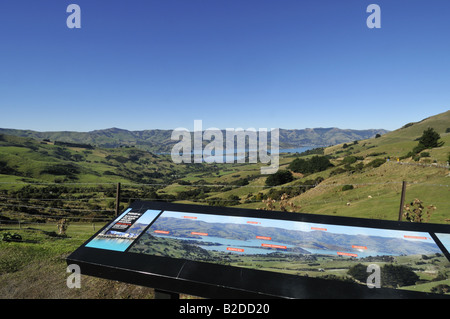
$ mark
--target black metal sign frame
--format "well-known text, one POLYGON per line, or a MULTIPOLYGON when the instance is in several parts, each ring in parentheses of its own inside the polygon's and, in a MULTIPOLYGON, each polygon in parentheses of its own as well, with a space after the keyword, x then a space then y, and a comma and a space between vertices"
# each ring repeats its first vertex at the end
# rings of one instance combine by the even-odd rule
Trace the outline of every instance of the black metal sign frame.
MULTIPOLYGON (((445 295, 390 288, 370 288, 364 284, 331 279, 317 278, 274 271, 269 271, 253 268, 232 266, 224 264, 138 252, 133 247, 165 212, 174 212, 212 218, 243 218, 254 221, 263 220, 267 225, 305 223, 313 225, 326 225, 334 227, 364 228, 370 230, 417 232, 428 234, 427 239, 434 242, 449 261, 449 252, 441 241, 441 235, 450 236, 450 226, 441 224, 424 224, 320 215, 223 207, 216 207, 158 202, 136 201, 116 219, 100 230, 67 258, 67 264, 79 264, 82 274, 130 283, 175 293, 183 293, 202 297, 219 299, 254 298, 391 298, 445 298, 445 295), (137 219, 148 211, 154 212, 154 217, 146 226, 135 233, 127 233, 126 239, 134 244, 120 251, 91 246, 97 237, 111 229, 118 231, 128 230, 137 219), (133 213, 129 217, 126 213, 133 213)), ((287 247, 277 244, 264 244, 275 251, 287 247)), ((341 252, 342 258, 351 258, 357 254, 341 252)), ((354 246, 360 250, 367 249, 364 247, 354 246)), ((312 227, 319 231, 324 228, 312 227)), ((162 229, 154 231, 164 233, 162 229)))

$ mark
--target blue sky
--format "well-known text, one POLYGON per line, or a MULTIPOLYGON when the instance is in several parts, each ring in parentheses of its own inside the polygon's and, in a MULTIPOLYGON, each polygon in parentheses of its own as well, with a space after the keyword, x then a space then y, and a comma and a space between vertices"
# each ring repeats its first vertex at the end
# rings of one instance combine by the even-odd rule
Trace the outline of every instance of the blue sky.
POLYGON ((450 2, 443 0, 136 0, 129 1, 70 0, 17 0, 0 2, 0 127, 50 131, 61 130, 84 131, 114 127, 132 130, 185 128, 192 129, 195 119, 203 120, 203 128, 289 128, 334 127, 358 129, 375 128, 396 129, 403 125, 450 109, 450 2), (81 7, 81 29, 69 29, 66 25, 66 8, 73 2, 81 7), (381 29, 368 29, 366 6, 376 2, 381 8, 381 29))

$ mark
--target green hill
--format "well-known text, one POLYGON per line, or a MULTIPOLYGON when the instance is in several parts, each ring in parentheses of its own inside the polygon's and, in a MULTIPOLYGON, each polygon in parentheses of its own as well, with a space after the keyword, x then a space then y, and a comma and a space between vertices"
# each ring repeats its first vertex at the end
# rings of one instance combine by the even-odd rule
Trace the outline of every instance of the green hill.
MULTIPOLYGON (((329 157, 334 166, 321 172, 299 177, 291 183, 285 184, 286 188, 275 191, 265 190, 266 195, 272 193, 274 198, 279 199, 279 195, 284 192, 293 194, 290 200, 298 206, 297 210, 308 213, 315 213, 347 216, 397 220, 399 214, 402 180, 407 182, 405 202, 410 203, 416 198, 420 199, 425 206, 434 205, 438 208, 434 210, 429 222, 446 223, 450 221, 450 195, 449 191, 450 177, 448 165, 450 153, 450 111, 413 123, 409 123, 397 130, 388 133, 380 137, 362 140, 355 143, 335 145, 324 150, 324 154, 329 157), (444 142, 443 146, 425 150, 414 156, 408 156, 425 130, 430 127, 437 131, 441 137, 440 141, 444 142), (295 186, 318 178, 323 181, 317 186, 299 195, 291 191, 295 186), (353 185, 345 190, 345 185, 353 185)), ((249 203, 245 206, 257 206, 249 203)))
MULTIPOLYGON (((206 163, 198 164, 174 164, 169 155, 156 155, 132 146, 109 148, 95 146, 84 138, 64 143, 51 142, 52 139, 36 140, 36 136, 22 137, 0 134, 0 194, 7 198, 0 210, 4 214, 11 213, 16 204, 41 207, 44 203, 37 201, 24 203, 10 198, 39 197, 49 198, 48 192, 52 192, 51 200, 83 197, 75 206, 90 216, 102 215, 101 210, 114 208, 115 184, 119 182, 123 184, 123 207, 134 198, 163 200, 178 202, 225 206, 231 205, 258 209, 267 208, 266 198, 276 199, 275 209, 280 209, 281 196, 286 193, 288 197, 287 202, 294 204, 293 210, 308 213, 312 213, 396 220, 398 218, 402 181, 407 181, 406 204, 418 198, 427 206, 432 204, 437 207, 431 217, 430 222, 446 223, 450 217, 449 184, 449 171, 446 166, 450 150, 450 111, 413 123, 406 124, 401 128, 378 137, 356 140, 300 154, 280 154, 280 170, 292 170, 290 164, 297 158, 310 159, 316 156, 326 156, 332 165, 324 170, 313 173, 293 172, 292 182, 268 188, 265 183, 268 176, 260 173, 261 163, 223 164, 206 163), (418 139, 429 126, 441 135, 442 146, 424 150, 415 156, 408 155, 418 143, 418 139), (78 190, 68 190, 68 185, 78 184, 78 190), (92 187, 88 191, 82 187, 92 187)), ((108 132, 110 138, 125 141, 128 131, 113 129, 108 132)), ((43 210, 22 208, 25 213, 41 214, 43 210)), ((64 202, 54 208, 69 208, 64 202)), ((329 134, 331 130, 324 129, 320 134, 329 134)), ((51 214, 51 208, 46 208, 46 213, 51 214)), ((63 135, 52 137, 62 140, 63 135)), ((106 132, 102 131, 100 135, 105 136, 106 132)))
MULTIPOLYGON (((436 132, 440 134, 443 141, 448 141, 450 134, 450 111, 448 111, 437 115, 429 117, 420 121, 406 124, 401 128, 387 133, 378 138, 373 138, 359 141, 358 146, 353 147, 353 153, 359 152, 363 156, 374 153, 386 153, 386 155, 393 157, 400 157, 406 155, 417 144, 417 140, 427 128, 432 127, 436 132)), ((447 160, 445 151, 448 150, 449 143, 445 143, 443 148, 439 150, 432 150, 437 157, 436 160, 443 162, 447 160)), ((328 148, 327 147, 326 154, 332 154, 340 151, 343 145, 336 145, 328 148)))
POLYGON ((33 139, 0 134, 0 181, 15 180, 26 182, 53 182, 64 183, 71 182, 86 183, 93 182, 104 183, 131 182, 140 183, 161 182, 165 177, 164 172, 171 164, 166 157, 152 154, 132 147, 112 149, 100 148, 95 148, 90 145, 59 143, 54 143, 43 141, 39 142, 33 139))

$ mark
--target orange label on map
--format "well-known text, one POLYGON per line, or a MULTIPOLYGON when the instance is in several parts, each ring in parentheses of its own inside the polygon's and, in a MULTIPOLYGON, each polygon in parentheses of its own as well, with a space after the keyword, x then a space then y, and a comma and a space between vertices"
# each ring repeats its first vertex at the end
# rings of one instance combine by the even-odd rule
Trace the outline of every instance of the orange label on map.
POLYGON ((256 239, 268 240, 272 240, 272 238, 271 237, 261 236, 256 236, 256 239))
POLYGON ((357 249, 367 249, 367 247, 365 246, 352 245, 352 248, 357 249))
POLYGON ((313 227, 310 228, 313 230, 318 230, 327 231, 327 228, 313 227))
POLYGON ((251 221, 247 221, 248 224, 262 224, 259 222, 251 221))
POLYGON ((196 232, 191 232, 192 235, 207 236, 208 236, 208 233, 196 232))
POLYGON ((338 255, 349 256, 353 257, 357 257, 357 254, 349 253, 341 252, 337 252, 338 255))
POLYGON ((193 216, 183 216, 183 218, 193 219, 197 219, 197 217, 193 216))
POLYGON ((155 230, 154 233, 164 234, 168 234, 171 232, 167 231, 159 230, 155 230))
POLYGON ((263 244, 260 245, 263 247, 274 248, 287 249, 287 247, 285 246, 280 245, 268 244, 263 243, 263 244))
POLYGON ((231 247, 227 247, 227 250, 231 251, 244 252, 244 249, 237 248, 231 247))
POLYGON ((414 236, 404 235, 404 238, 417 239, 425 239, 426 241, 427 237, 418 236, 414 236))

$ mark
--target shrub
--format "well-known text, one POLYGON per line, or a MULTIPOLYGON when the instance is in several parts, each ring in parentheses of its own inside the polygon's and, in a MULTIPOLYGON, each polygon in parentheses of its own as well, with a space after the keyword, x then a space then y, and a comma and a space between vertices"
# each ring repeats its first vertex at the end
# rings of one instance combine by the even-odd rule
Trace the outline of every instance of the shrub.
POLYGON ((361 162, 355 165, 355 170, 360 171, 364 168, 364 164, 361 162))
POLYGON ((13 175, 17 173, 13 168, 9 167, 7 162, 1 161, 0 162, 0 174, 13 175))
POLYGON ((366 167, 371 167, 376 168, 380 166, 386 162, 386 160, 381 158, 376 158, 378 159, 375 159, 367 164, 366 167))
POLYGON ((239 179, 234 182, 234 185, 240 186, 244 186, 249 184, 248 178, 241 178, 243 179, 239 179))
POLYGON ((405 217, 406 221, 413 222, 428 222, 431 216, 433 211, 437 208, 433 205, 429 205, 429 206, 425 208, 425 207, 420 199, 416 199, 409 204, 404 205, 404 211, 403 216, 405 217))
POLYGON ((340 167, 330 172, 330 176, 329 174, 330 177, 336 175, 347 172, 347 170, 342 167, 340 167))
POLYGON ((398 286, 406 286, 413 285, 419 280, 419 276, 412 270, 408 267, 401 265, 399 266, 387 264, 381 268, 381 280, 383 285, 396 288, 398 286))
POLYGON ((307 160, 300 158, 295 159, 289 166, 289 169, 293 171, 293 172, 306 174, 307 173, 314 173, 322 171, 328 168, 333 166, 329 160, 327 156, 314 156, 307 160))
POLYGON ((354 189, 353 185, 345 185, 342 187, 342 191, 345 191, 354 189))
POLYGON ((41 173, 42 174, 61 175, 65 175, 69 176, 73 175, 78 174, 82 171, 81 170, 78 165, 73 164, 69 163, 67 164, 59 164, 49 165, 42 170, 41 173))
POLYGON ((236 195, 230 195, 228 198, 228 200, 233 201, 238 203, 240 201, 240 197, 236 195))
POLYGON ((352 164, 356 162, 357 160, 358 159, 354 156, 347 156, 343 159, 342 163, 347 164, 352 164))
POLYGON ((22 241, 22 237, 20 235, 15 233, 12 234, 8 232, 2 234, 2 241, 10 242, 13 241, 22 241))
POLYGON ((271 175, 266 179, 265 184, 268 186, 275 186, 287 183, 292 181, 293 180, 293 176, 291 172, 287 170, 281 170, 271 175))
POLYGON ((364 265, 360 263, 356 265, 351 267, 348 271, 347 273, 351 276, 357 280, 361 282, 365 282, 368 276, 367 270, 367 266, 364 266, 364 265))
POLYGON ((441 284, 432 288, 431 287, 431 292, 434 293, 442 294, 449 293, 450 291, 450 286, 445 284, 441 284))

